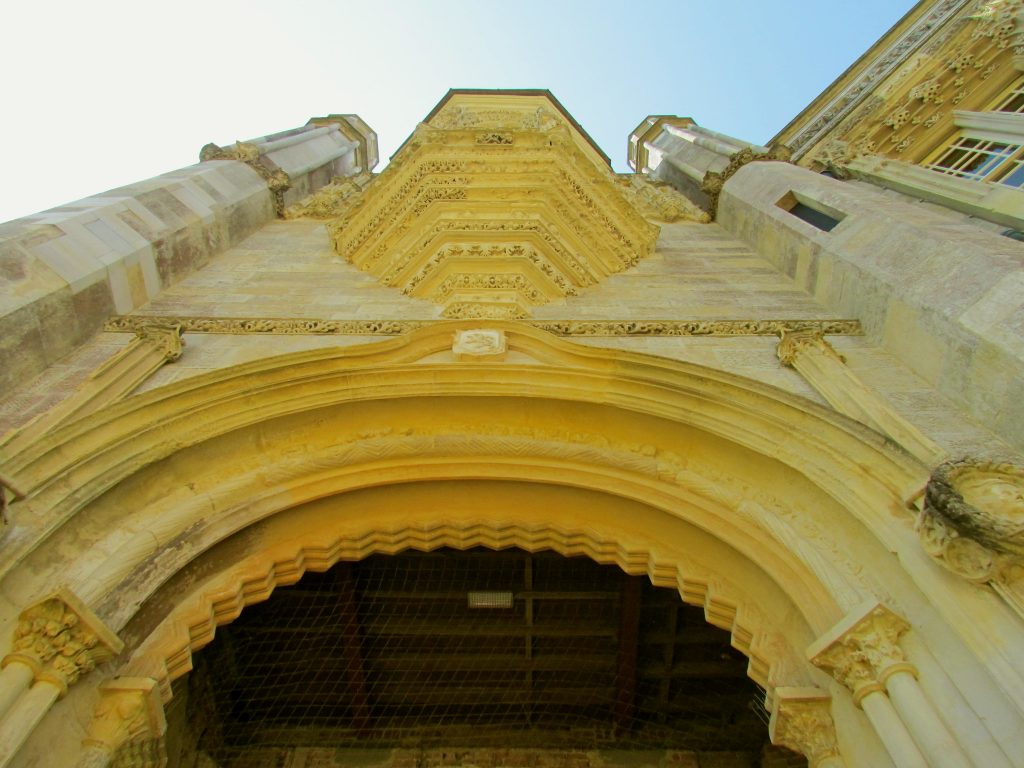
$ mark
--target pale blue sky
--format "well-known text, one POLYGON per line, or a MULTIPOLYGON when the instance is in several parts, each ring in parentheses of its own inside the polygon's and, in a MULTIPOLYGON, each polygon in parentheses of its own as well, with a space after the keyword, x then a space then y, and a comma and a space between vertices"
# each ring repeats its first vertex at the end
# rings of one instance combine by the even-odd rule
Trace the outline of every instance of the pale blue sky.
POLYGON ((355 111, 379 132, 382 158, 388 157, 450 87, 549 88, 623 171, 627 133, 649 113, 689 115, 704 126, 755 142, 765 142, 914 5, 910 0, 733 1, 657 0, 629 5, 599 0, 377 0, 177 1, 156 3, 122 0, 19 3, 1 13, 7 34, 0 58, 3 73, 5 176, 0 195, 0 222, 196 162, 203 143, 224 144, 300 125, 313 115, 355 111))

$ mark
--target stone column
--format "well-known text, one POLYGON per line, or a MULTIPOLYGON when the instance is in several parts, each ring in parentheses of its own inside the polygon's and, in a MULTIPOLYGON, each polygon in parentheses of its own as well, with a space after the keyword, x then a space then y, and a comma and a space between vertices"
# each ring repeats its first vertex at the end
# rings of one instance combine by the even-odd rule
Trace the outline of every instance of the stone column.
POLYGON ((111 764, 119 749, 130 742, 152 741, 163 736, 166 730, 166 723, 158 685, 155 680, 148 678, 119 678, 105 682, 100 688, 100 699, 97 705, 76 768, 105 768, 111 764))
POLYGON ((859 607, 807 651, 812 663, 824 669, 853 691, 854 699, 871 721, 897 766, 932 766, 936 768, 974 768, 972 764, 937 714, 917 682, 917 669, 905 660, 897 638, 910 628, 905 621, 880 604, 872 603, 859 607))
POLYGON ((888 436, 929 467, 934 467, 946 458, 945 452, 893 409, 891 405, 875 391, 863 383, 846 365, 844 360, 819 332, 802 331, 783 335, 777 347, 777 355, 782 363, 795 369, 838 411, 888 436))
POLYGON ((313 118, 307 125, 223 147, 208 143, 200 152, 201 161, 234 160, 246 163, 261 175, 273 195, 278 215, 282 215, 286 207, 295 203, 329 183, 336 177, 347 177, 371 170, 377 159, 376 134, 355 115, 331 115, 324 118, 313 118))
POLYGON ((717 210, 718 197, 725 182, 743 165, 756 160, 789 160, 789 151, 781 146, 771 148, 752 144, 699 126, 692 119, 666 115, 648 117, 630 136, 630 163, 638 173, 644 173, 654 180, 667 182, 713 217, 717 210))
POLYGON ((769 727, 771 743, 781 745, 807 756, 809 768, 845 768, 845 762, 840 758, 831 711, 831 697, 824 691, 817 688, 803 688, 779 687, 774 690, 772 711, 769 727))
POLYGON ((138 330, 135 339, 92 373, 77 391, 20 429, 10 433, 0 440, 0 462, 10 474, 14 492, 21 496, 27 494, 31 485, 30 479, 18 477, 17 456, 28 446, 59 427, 97 411, 125 397, 163 365, 175 361, 181 356, 183 344, 179 327, 150 324, 138 330))
POLYGON ((15 668, 14 672, 0 678, 0 683, 7 687, 0 689, 0 700, 9 702, 7 710, 0 719, 0 768, 7 765, 55 701, 66 693, 68 688, 97 665, 119 653, 123 644, 86 606, 66 589, 24 610, 15 631, 13 650, 1 661, 5 669, 15 668), (34 683, 26 692, 25 667, 32 671, 34 683))

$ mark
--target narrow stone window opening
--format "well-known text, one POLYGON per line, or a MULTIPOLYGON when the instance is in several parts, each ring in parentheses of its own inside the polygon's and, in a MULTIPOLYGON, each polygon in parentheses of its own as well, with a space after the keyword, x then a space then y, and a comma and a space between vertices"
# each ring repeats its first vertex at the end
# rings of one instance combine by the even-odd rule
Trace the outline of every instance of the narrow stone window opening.
POLYGON ((830 232, 845 218, 845 214, 817 201, 813 201, 791 190, 779 200, 776 205, 801 220, 825 232, 830 232))

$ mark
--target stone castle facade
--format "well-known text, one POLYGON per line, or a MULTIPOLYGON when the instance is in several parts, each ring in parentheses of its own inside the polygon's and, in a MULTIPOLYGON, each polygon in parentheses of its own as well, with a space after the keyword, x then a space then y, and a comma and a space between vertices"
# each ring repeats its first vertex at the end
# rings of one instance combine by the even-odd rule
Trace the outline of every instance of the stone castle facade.
MULTIPOLYGON (((220 762, 175 711, 199 652, 279 588, 383 554, 481 548, 588 557, 673 591, 743 654, 746 675, 763 690, 766 748, 760 756, 673 752, 678 765, 785 765, 795 752, 811 766, 1007 768, 1024 765, 1024 251, 1024 19, 1021 3, 924 0, 765 147, 723 135, 679 115, 649 115, 629 137, 630 174, 613 173, 607 157, 549 91, 450 90, 379 173, 375 132, 355 114, 316 116, 304 126, 228 147, 204 146, 199 164, 0 226, 0 403, 3 528, 0 532, 0 767, 136 765, 363 765, 316 740, 220 762)), ((505 752, 462 752, 464 765, 537 760, 505 752)), ((627 684, 615 692, 615 716, 639 706, 627 684)), ((365 693, 349 662, 341 696, 365 693)), ((625 654, 619 626, 619 674, 641 675, 625 654)), ((560 751, 548 764, 583 764, 560 751)), ((708 684, 713 664, 693 672, 708 684)))

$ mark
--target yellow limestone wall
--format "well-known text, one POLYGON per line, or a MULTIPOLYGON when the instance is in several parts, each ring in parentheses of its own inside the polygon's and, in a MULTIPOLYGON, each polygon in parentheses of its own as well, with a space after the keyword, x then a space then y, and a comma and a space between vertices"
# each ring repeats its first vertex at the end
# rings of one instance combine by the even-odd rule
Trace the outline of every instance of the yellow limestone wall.
MULTIPOLYGON (((216 257, 7 396, 0 411, 6 426, 27 426, 21 438, 0 442, 0 480, 7 489, 0 572, 0 711, 0 766, 74 766, 86 744, 97 761, 155 739, 160 719, 110 701, 158 706, 219 626, 305 572, 377 552, 481 545, 582 553, 677 589, 750 658, 749 675, 768 690, 774 739, 808 755, 812 766, 943 766, 994 768, 1024 765, 1024 658, 1020 613, 998 585, 959 578, 929 557, 914 527, 930 469, 893 439, 837 411, 800 373, 777 360, 778 330, 824 329, 839 364, 859 378, 871 408, 910 423, 946 453, 1010 450, 871 336, 857 335, 858 321, 870 328, 877 318, 839 316, 787 274, 752 223, 741 228, 745 242, 714 223, 662 222, 656 249, 632 267, 567 297, 532 307, 529 318, 441 320, 442 306, 383 285, 333 252, 322 221, 274 221, 216 257), (129 350, 132 329, 155 323, 185 328, 181 357, 139 344, 156 370, 128 398, 34 434, 29 420, 69 394, 103 387, 129 350), (150 700, 103 683, 118 677, 149 681, 150 700), (42 621, 32 607, 55 592, 57 619, 42 621), (46 653, 56 639, 83 644, 73 655, 46 653)), ((724 195, 724 217, 737 216, 743 195, 724 195)), ((615 183, 594 156, 592 170, 607 191, 615 183)))

